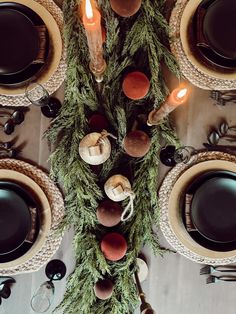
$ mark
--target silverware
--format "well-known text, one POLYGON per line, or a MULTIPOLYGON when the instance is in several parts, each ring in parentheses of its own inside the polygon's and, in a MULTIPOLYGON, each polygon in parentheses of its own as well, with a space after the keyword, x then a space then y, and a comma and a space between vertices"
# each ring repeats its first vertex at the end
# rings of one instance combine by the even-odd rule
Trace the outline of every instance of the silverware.
POLYGON ((8 149, 10 150, 1 151, 0 149, 0 158, 7 158, 5 157, 12 158, 16 158, 16 156, 21 152, 15 149, 8 149))
POLYGON ((229 126, 226 122, 222 122, 219 127, 219 132, 222 136, 228 134, 226 133, 230 130, 236 131, 236 126, 229 126))
POLYGON ((232 141, 236 141, 236 135, 222 135, 216 131, 212 131, 208 136, 208 142, 213 145, 217 145, 219 143, 220 139, 222 139, 232 142, 232 141))
POLYGON ((0 112, 0 117, 6 118, 10 118, 8 119, 10 120, 15 124, 21 124, 24 120, 24 114, 23 112, 19 110, 15 110, 12 114, 8 112, 0 112))
POLYGON ((203 143, 203 146, 207 148, 209 150, 218 150, 223 151, 227 150, 236 151, 236 146, 226 145, 215 145, 207 143, 203 143))
POLYGON ((215 272, 236 272, 236 265, 234 266, 235 265, 223 266, 215 266, 207 265, 203 267, 200 270, 200 275, 207 274, 211 274, 215 272))
POLYGON ((232 91, 226 92, 222 92, 214 90, 210 92, 210 98, 211 98, 216 101, 218 105, 222 105, 222 106, 226 105, 227 102, 235 103, 236 101, 236 93, 232 91))
POLYGON ((230 282, 236 282, 236 276, 218 276, 210 275, 210 276, 206 278, 206 283, 208 284, 213 283, 217 283, 221 281, 230 282))

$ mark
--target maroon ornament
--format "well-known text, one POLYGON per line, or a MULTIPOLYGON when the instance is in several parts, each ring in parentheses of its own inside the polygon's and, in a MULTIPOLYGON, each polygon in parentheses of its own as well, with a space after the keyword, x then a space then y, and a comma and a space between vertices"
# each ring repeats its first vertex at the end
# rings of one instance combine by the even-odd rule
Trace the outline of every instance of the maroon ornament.
POLYGON ((117 233, 109 233, 105 235, 101 242, 101 250, 106 258, 107 259, 111 261, 117 261, 123 258, 125 255, 127 251, 127 243, 125 239, 121 234, 117 233))
POLYGON ((100 133, 103 130, 107 130, 109 126, 109 124, 105 116, 104 116, 100 114, 93 114, 90 118, 88 122, 89 126, 91 132, 96 132, 100 133))
POLYGON ((127 134, 124 140, 124 145, 123 143, 124 149, 129 156, 134 157, 143 157, 149 150, 151 145, 151 141, 148 135, 144 132, 139 130, 134 130, 136 131, 132 131, 127 134))
POLYGON ((146 75, 145 74, 141 72, 136 71, 128 74, 126 76, 123 81, 122 88, 123 91, 125 95, 129 98, 133 100, 137 100, 141 99, 145 97, 149 91, 150 86, 150 82, 146 75))
POLYGON ((112 227, 118 224, 121 220, 122 209, 120 205, 112 201, 108 200, 106 201, 104 201, 100 204, 99 205, 97 209, 97 218, 100 224, 101 224, 106 227, 112 227))
POLYGON ((94 292, 97 298, 102 299, 100 300, 105 300, 110 298, 113 292, 113 286, 114 286, 111 280, 109 279, 103 279, 105 280, 100 280, 95 284, 94 288, 94 292))
POLYGON ((140 8, 142 0, 110 0, 110 3, 113 10, 116 13, 120 16, 123 17, 129 17, 135 14, 140 8))

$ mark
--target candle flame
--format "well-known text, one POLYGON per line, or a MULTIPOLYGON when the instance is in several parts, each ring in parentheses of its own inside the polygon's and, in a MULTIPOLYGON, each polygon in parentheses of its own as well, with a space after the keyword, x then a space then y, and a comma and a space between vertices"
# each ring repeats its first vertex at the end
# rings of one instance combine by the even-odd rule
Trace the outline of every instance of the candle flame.
POLYGON ((93 19, 94 15, 93 14, 92 4, 91 4, 90 0, 86 0, 85 7, 85 13, 87 18, 89 19, 93 19))
POLYGON ((185 89, 181 89, 177 94, 177 98, 180 99, 186 96, 188 90, 186 89, 188 88, 183 88, 185 89))

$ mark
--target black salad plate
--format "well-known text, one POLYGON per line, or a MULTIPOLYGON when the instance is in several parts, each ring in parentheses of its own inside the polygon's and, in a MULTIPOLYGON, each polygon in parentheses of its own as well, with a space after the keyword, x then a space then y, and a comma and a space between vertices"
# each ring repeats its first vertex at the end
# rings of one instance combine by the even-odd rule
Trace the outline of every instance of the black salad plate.
MULTIPOLYGON (((28 208, 28 206, 37 208, 36 225, 36 230, 34 240, 35 240, 38 234, 39 230, 40 221, 38 210, 40 205, 39 205, 38 201, 32 193, 25 187, 21 184, 19 185, 18 183, 11 181, 5 180, 1 180, 0 183, 0 192, 2 189, 6 189, 17 194, 27 205, 28 208)), ((12 251, 4 254, 0 254, 0 263, 2 263, 9 262, 18 258, 22 256, 30 249, 33 244, 33 243, 26 242, 22 242, 21 245, 16 248, 12 251)), ((31 222, 31 217, 30 220, 31 222)))
MULTIPOLYGON (((196 228, 196 231, 189 232, 190 236, 198 243, 202 246, 211 250, 218 251, 230 251, 236 249, 235 230, 228 231, 235 222, 230 221, 229 216, 231 215, 235 216, 231 196, 234 200, 234 194, 236 194, 236 189, 233 188, 234 192, 232 194, 232 187, 228 188, 229 183, 235 186, 236 184, 236 173, 228 171, 218 170, 216 171, 212 171, 206 172, 194 179, 185 192, 187 194, 192 194, 194 195, 191 206, 191 211, 192 219, 196 228), (227 197, 231 205, 227 208, 224 202, 223 213, 221 208, 222 201, 220 195, 222 193, 227 197), (197 207, 193 209, 194 198, 200 203, 201 207, 197 207), (223 217, 222 224, 218 221, 223 217), (213 193, 213 198, 211 198, 211 193, 213 193), (217 186, 215 191, 215 183, 217 186), (221 189, 223 183, 223 191, 221 189), (201 201, 204 200, 202 205, 201 201), (200 198, 198 195, 200 192, 200 198), (202 208, 204 209, 202 213, 202 208)), ((183 220, 185 224, 184 210, 183 212, 183 220)), ((184 199, 183 197, 182 202, 184 209, 184 199)))
POLYGON ((236 27, 236 0, 203 0, 198 7, 194 16, 193 23, 195 37, 199 39, 196 40, 196 47, 204 58, 209 62, 224 69, 232 69, 236 68, 236 42, 234 39, 236 27), (204 45, 201 44, 201 40, 198 38, 204 38, 204 45))
POLYGON ((25 240, 30 230, 31 226, 31 216, 29 208, 24 200, 15 192, 9 189, 4 188, 0 188, 0 254, 5 254, 10 252, 14 250, 20 246, 25 240))
MULTIPOLYGON (((0 85, 10 87, 15 87, 23 85, 28 81, 38 76, 40 72, 43 68, 45 64, 41 63, 36 63, 30 65, 24 69, 24 70, 14 74, 8 75, 1 75, 1 72, 0 75, 0 85)), ((31 9, 26 6, 19 3, 11 2, 1 2, 0 5, 0 13, 2 9, 6 10, 7 9, 14 10, 23 14, 29 19, 30 19, 34 26, 46 25, 44 23, 44 22, 38 14, 31 9)), ((49 41, 48 34, 46 34, 46 45, 45 58, 46 60, 49 52, 49 41)))
POLYGON ((30 19, 25 15, 17 10, 5 8, 0 8, 0 41, 1 45, 0 54, 0 74, 14 74, 25 69, 27 67, 35 60, 39 51, 39 36, 37 30, 30 19))

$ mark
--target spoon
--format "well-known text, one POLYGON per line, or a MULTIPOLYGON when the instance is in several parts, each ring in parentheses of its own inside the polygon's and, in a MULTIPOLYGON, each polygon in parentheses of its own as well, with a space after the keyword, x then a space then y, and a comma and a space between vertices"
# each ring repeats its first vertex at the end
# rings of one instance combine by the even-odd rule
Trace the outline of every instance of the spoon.
POLYGON ((3 158, 7 157, 11 158, 15 158, 19 152, 20 151, 18 151, 15 149, 7 149, 9 150, 1 151, 0 149, 0 157, 5 157, 3 158))
POLYGON ((11 290, 10 287, 4 284, 2 289, 0 291, 0 297, 5 299, 9 298, 11 294, 11 290))
POLYGON ((229 130, 233 130, 236 131, 236 126, 232 126, 230 127, 226 122, 222 122, 219 127, 219 132, 221 136, 226 135, 229 130))
POLYGON ((226 139, 224 140, 230 141, 230 142, 235 140, 236 142, 236 136, 230 135, 224 136, 220 135, 217 131, 213 131, 209 134, 208 138, 208 142, 213 145, 217 145, 219 142, 221 138, 226 139))
POLYGON ((12 120, 14 124, 21 124, 24 120, 24 113, 21 111, 19 110, 14 111, 12 114, 11 114, 7 112, 0 113, 0 117, 6 118, 8 117, 12 120))
POLYGON ((14 124, 12 120, 8 120, 6 123, 2 124, 0 124, 0 128, 2 128, 5 133, 5 134, 9 135, 13 133, 15 128, 14 124))

